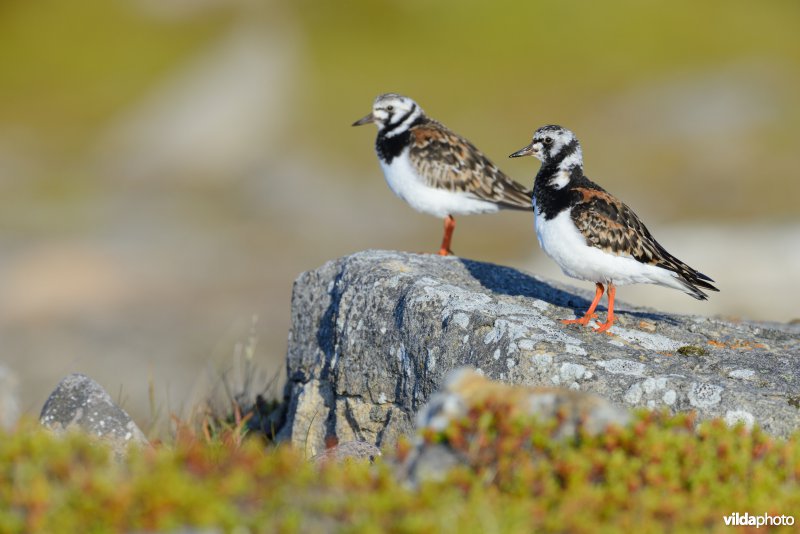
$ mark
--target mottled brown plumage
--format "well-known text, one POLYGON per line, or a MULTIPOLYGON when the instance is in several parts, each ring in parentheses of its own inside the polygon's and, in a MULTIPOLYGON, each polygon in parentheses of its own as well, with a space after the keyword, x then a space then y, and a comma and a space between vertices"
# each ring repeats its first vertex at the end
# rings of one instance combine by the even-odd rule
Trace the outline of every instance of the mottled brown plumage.
POLYGON ((532 191, 519 184, 506 175, 469 141, 448 129, 437 121, 427 118, 422 123, 410 127, 411 138, 409 157, 412 165, 418 173, 432 187, 457 192, 466 192, 509 209, 532 210, 532 191))
POLYGON ((532 191, 515 182, 499 170, 487 157, 468 141, 427 116, 419 105, 410 98, 394 93, 385 93, 375 99, 371 113, 355 122, 354 127, 374 122, 378 129, 375 148, 388 187, 415 210, 445 219, 444 232, 439 254, 446 255, 451 253, 450 246, 455 224, 454 216, 496 212, 502 209, 532 211, 532 191))
POLYGON ((510 157, 533 156, 543 162, 534 181, 534 208, 537 237, 543 250, 571 277, 595 283, 595 296, 583 317, 561 321, 567 324, 588 325, 596 316, 595 309, 607 288, 608 310, 605 322, 596 327, 596 332, 607 332, 615 323, 614 304, 617 286, 634 283, 651 283, 680 290, 697 299, 704 300, 708 297, 704 290, 718 291, 711 278, 693 269, 667 252, 654 238, 650 232, 630 208, 584 175, 581 145, 571 131, 556 125, 546 125, 536 130, 530 144, 513 153, 510 157))
POLYGON ((641 263, 653 265, 675 272, 682 278, 694 285, 707 289, 716 290, 708 281, 706 277, 669 253, 656 240, 630 207, 608 193, 599 186, 587 180, 591 187, 576 187, 572 189, 576 196, 571 212, 571 217, 578 230, 586 239, 588 244, 607 252, 618 255, 632 257, 641 263))

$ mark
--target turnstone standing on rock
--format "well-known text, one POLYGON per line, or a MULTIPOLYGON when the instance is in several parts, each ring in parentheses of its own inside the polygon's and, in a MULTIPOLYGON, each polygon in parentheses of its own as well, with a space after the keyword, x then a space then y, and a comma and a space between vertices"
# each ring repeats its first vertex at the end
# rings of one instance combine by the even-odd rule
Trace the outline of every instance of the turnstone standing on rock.
POLYGON ((455 225, 454 215, 495 212, 501 209, 532 210, 531 191, 506 176, 481 152, 466 139, 451 131, 438 122, 427 117, 418 104, 408 97, 391 93, 380 95, 375 99, 371 113, 356 122, 352 126, 375 123, 378 129, 375 147, 386 181, 393 192, 418 211, 444 218, 444 234, 439 255, 449 255, 452 235, 455 225))
POLYGON ((537 129, 529 145, 514 153, 509 157, 534 156, 543 163, 535 179, 533 199, 537 237, 542 248, 562 269, 567 276, 596 283, 596 294, 589 308, 582 318, 561 322, 585 325, 596 315, 594 311, 604 291, 604 284, 608 289, 608 319, 595 330, 603 333, 615 323, 613 310, 616 285, 639 283, 650 283, 678 289, 699 300, 706 300, 707 296, 701 289, 717 291, 709 277, 693 269, 667 252, 655 239, 631 209, 584 175, 581 146, 572 131, 559 126, 549 125, 537 129))

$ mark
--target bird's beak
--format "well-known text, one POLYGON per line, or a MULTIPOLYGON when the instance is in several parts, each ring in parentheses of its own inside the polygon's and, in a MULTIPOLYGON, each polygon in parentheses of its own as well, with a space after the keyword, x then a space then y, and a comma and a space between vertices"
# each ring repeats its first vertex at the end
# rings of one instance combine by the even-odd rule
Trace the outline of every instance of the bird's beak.
POLYGON ((533 141, 530 144, 519 150, 509 155, 509 157, 512 158, 527 156, 533 155, 535 151, 533 141))
POLYGON ((366 124, 371 123, 375 121, 375 116, 371 113, 353 123, 352 126, 360 126, 366 124))

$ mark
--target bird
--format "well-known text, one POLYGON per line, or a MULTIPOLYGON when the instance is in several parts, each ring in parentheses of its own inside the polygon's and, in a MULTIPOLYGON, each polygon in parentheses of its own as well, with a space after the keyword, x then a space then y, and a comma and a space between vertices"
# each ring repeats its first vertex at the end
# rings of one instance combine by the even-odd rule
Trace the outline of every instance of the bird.
POLYGON ((356 126, 373 123, 379 128, 374 147, 386 181, 392 191, 416 210, 444 219, 444 234, 438 254, 445 256, 451 254, 451 240, 455 225, 454 215, 461 215, 496 212, 501 209, 532 210, 532 191, 507 176, 468 140, 427 116, 421 107, 411 98, 394 93, 387 93, 376 96, 370 113, 352 124, 356 126))
POLYGON ((535 228, 539 244, 546 254, 558 264, 567 276, 595 283, 596 291, 591 305, 581 318, 561 321, 566 324, 576 323, 585 327, 596 315, 595 310, 606 288, 608 302, 607 321, 594 328, 598 332, 608 331, 615 322, 614 303, 617 285, 647 283, 678 289, 699 300, 706 300, 709 296, 702 290, 717 291, 713 280, 675 257, 659 244, 632 209, 585 176, 581 146, 573 132, 559 125, 545 125, 536 130, 530 143, 508 157, 534 156, 542 162, 534 182, 533 193, 535 228))

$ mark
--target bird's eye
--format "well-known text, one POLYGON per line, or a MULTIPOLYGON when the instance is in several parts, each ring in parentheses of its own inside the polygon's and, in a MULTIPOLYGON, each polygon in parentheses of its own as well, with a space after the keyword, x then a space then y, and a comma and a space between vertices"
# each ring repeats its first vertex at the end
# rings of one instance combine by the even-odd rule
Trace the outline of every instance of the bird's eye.
POLYGON ((394 107, 393 105, 389 105, 388 107, 387 105, 387 111, 393 111, 394 107))
POLYGON ((553 139, 550 137, 545 137, 543 141, 545 145, 550 145, 553 143, 553 139))

